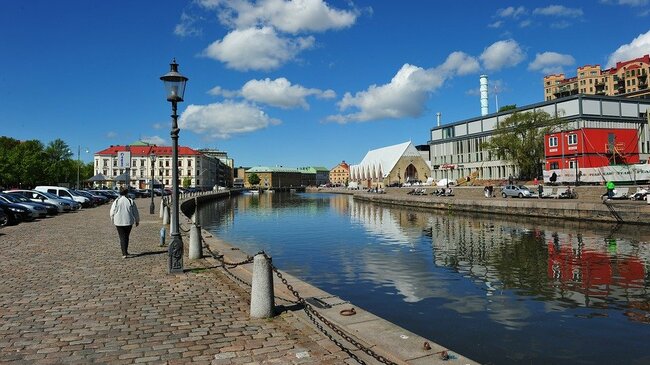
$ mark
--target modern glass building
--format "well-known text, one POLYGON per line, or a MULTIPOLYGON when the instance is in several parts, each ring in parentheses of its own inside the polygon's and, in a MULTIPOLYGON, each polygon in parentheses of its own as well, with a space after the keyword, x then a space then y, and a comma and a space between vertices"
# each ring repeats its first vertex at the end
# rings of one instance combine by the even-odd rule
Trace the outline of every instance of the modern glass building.
POLYGON ((567 122, 565 129, 572 130, 583 128, 617 128, 637 130, 639 135, 639 152, 641 161, 647 161, 650 154, 650 132, 648 128, 648 111, 650 107, 650 100, 578 94, 568 97, 525 106, 512 110, 491 114, 434 127, 430 131, 430 139, 427 143, 430 147, 430 159, 433 179, 438 180, 445 178, 458 179, 475 178, 481 180, 497 180, 506 179, 510 176, 519 176, 518 168, 507 161, 499 159, 480 145, 491 138, 499 122, 503 121, 516 112, 543 111, 553 116, 556 115, 567 122))

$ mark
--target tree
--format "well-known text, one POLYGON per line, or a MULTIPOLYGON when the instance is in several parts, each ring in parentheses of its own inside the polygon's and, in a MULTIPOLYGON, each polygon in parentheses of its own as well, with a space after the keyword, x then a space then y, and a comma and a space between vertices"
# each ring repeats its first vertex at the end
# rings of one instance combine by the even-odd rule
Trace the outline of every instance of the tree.
POLYGON ((498 112, 508 111, 509 110, 513 110, 517 109, 517 108, 516 104, 512 104, 508 105, 505 105, 499 108, 498 112))
POLYGON ((45 150, 45 171, 49 183, 54 184, 64 182, 69 183, 73 180, 76 180, 76 166, 71 159, 73 155, 68 146, 62 139, 56 139, 48 144, 45 150))
POLYGON ((248 176, 248 181, 250 185, 255 186, 259 184, 261 180, 259 176, 255 173, 253 173, 248 176))
POLYGON ((183 189, 184 188, 189 188, 191 184, 191 178, 187 177, 185 177, 182 182, 183 189))
POLYGON ((16 153, 15 164, 19 169, 19 183, 24 187, 33 187, 46 180, 44 158, 44 146, 39 140, 30 140, 20 143, 14 150, 16 153))
POLYGON ((15 186, 19 179, 19 170, 15 163, 16 156, 15 150, 20 143, 20 141, 9 137, 1 136, 0 139, 0 187, 6 187, 15 186))
POLYGON ((551 117, 548 113, 541 111, 532 111, 523 113, 514 113, 504 121, 499 123, 491 139, 483 143, 482 147, 496 154, 498 158, 507 160, 517 166, 520 172, 520 178, 528 179, 539 176, 541 171, 540 163, 544 158, 544 135, 558 129, 564 123, 558 117, 551 117))

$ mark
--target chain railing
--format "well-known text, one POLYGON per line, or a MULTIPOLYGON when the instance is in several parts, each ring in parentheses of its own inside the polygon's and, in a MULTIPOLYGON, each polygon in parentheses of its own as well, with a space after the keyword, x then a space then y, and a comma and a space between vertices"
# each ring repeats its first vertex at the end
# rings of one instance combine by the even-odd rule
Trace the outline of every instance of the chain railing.
POLYGON ((374 351, 360 343, 346 333, 314 309, 312 305, 307 302, 293 287, 283 276, 279 270, 272 263, 272 258, 263 252, 259 252, 270 262, 272 270, 281 281, 294 296, 303 307, 306 314, 319 330, 333 342, 343 351, 360 364, 367 364, 355 354, 348 349, 339 341, 332 336, 316 319, 317 318, 328 327, 348 342, 366 354, 374 358, 381 363, 385 364, 396 365, 397 364, 374 352, 374 351))
MULTIPOLYGON (((322 333, 344 352, 361 365, 366 365, 366 362, 355 354, 329 332, 323 325, 323 324, 349 343, 367 355, 375 359, 382 364, 397 365, 397 364, 376 353, 353 338, 314 309, 300 294, 286 279, 278 269, 272 262, 272 258, 262 251, 257 254, 262 254, 269 262, 272 270, 275 274, 293 295, 296 299, 296 302, 282 298, 279 298, 288 302, 302 305, 303 309, 310 320, 316 327, 322 333)), ((201 237, 202 244, 213 258, 220 262, 222 267, 228 276, 247 287, 251 287, 251 285, 235 275, 229 270, 245 264, 253 263, 254 258, 248 255, 245 259, 237 262, 229 262, 224 259, 224 255, 220 255, 212 251, 203 237, 201 237)), ((355 313, 353 308, 349 311, 355 313)))

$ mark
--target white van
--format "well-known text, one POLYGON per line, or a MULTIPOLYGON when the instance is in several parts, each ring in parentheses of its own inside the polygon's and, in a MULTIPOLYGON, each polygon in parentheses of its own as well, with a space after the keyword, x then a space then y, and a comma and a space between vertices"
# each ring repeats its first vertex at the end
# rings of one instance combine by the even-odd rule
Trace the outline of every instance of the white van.
POLYGON ((58 196, 62 198, 71 200, 75 201, 79 203, 84 207, 90 207, 91 203, 89 198, 82 196, 78 194, 72 190, 64 187, 54 186, 38 186, 33 189, 37 191, 47 192, 58 196))

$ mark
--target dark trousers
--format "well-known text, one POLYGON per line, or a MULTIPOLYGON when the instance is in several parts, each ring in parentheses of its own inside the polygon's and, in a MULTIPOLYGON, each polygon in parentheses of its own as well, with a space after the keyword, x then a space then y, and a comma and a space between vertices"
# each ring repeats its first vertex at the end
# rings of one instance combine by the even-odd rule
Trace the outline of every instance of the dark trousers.
POLYGON ((130 226, 116 226, 118 232, 122 254, 123 255, 128 255, 128 252, 129 238, 132 227, 132 225, 128 225, 130 226))

